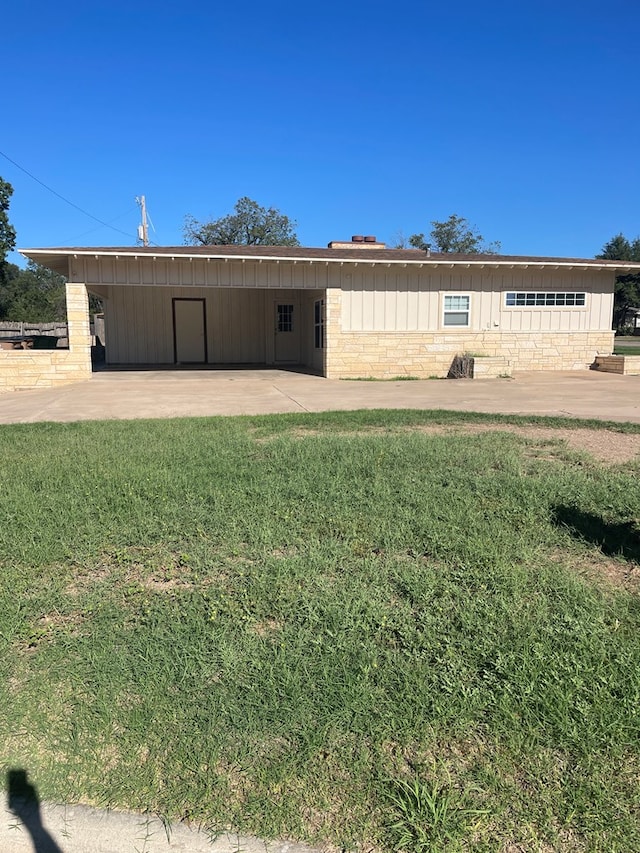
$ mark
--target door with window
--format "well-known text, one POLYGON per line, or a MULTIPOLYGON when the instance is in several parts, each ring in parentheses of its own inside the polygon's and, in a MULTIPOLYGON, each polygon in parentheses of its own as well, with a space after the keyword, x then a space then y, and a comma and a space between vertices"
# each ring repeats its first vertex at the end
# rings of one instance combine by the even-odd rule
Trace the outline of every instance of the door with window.
POLYGON ((207 360, 206 312, 204 299, 173 298, 174 355, 174 359, 176 364, 205 364, 207 360))
POLYGON ((298 300, 284 301, 274 302, 274 321, 275 325, 274 352, 274 362, 283 364, 287 363, 291 364, 300 362, 300 328, 299 305, 298 300))

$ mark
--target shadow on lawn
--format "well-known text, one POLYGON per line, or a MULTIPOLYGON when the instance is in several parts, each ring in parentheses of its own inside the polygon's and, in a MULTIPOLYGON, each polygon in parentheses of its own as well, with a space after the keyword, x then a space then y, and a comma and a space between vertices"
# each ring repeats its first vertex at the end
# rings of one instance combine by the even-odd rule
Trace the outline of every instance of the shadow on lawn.
POLYGON ((7 772, 8 807, 10 811, 18 817, 30 835, 35 853, 63 853, 62 849, 57 844, 43 825, 40 810, 40 803, 35 786, 28 781, 27 772, 23 769, 12 769, 7 772))
POLYGON ((584 541, 589 542, 599 547, 605 555, 617 557, 640 563, 640 533, 634 522, 609 523, 600 516, 581 510, 574 506, 559 505, 553 508, 553 520, 556 525, 568 529, 573 536, 584 541))

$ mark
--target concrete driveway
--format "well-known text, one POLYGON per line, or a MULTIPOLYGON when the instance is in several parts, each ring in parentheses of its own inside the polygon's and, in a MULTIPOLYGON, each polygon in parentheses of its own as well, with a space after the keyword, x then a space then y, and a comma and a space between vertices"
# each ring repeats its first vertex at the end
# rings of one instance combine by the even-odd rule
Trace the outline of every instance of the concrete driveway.
POLYGON ((252 370, 143 370, 98 372, 89 380, 59 388, 6 393, 0 396, 0 423, 177 417, 388 408, 437 409, 524 414, 558 415, 575 417, 640 422, 640 376, 622 376, 592 371, 518 373, 511 379, 376 381, 331 380, 296 372, 276 369, 252 370))

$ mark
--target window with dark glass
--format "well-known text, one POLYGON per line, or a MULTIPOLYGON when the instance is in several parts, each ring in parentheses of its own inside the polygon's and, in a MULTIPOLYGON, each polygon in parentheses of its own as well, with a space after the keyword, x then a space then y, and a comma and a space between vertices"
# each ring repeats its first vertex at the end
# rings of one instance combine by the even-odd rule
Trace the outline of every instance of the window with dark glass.
POLYGON ((325 347, 324 326, 324 299, 314 301, 314 341, 316 349, 321 349, 325 347))
POLYGON ((505 295, 505 305, 508 307, 584 307, 586 303, 586 292, 507 292, 505 295))
POLYGON ((291 304, 277 304, 277 332, 293 332, 293 310, 294 306, 291 304))

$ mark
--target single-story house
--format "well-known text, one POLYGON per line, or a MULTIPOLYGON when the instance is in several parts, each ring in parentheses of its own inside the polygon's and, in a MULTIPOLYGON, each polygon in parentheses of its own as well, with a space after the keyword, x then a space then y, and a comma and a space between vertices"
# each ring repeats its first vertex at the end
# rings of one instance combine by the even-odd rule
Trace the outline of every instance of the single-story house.
POLYGON ((297 365, 330 378, 415 376, 420 377, 446 376, 456 355, 469 354, 490 373, 509 373, 515 370, 572 370, 589 368, 597 355, 610 355, 613 347, 612 316, 615 275, 640 269, 640 264, 604 260, 437 253, 419 249, 390 249, 372 237, 355 237, 350 241, 330 242, 327 248, 264 246, 227 246, 38 248, 21 250, 27 257, 67 277, 69 351, 0 353, 0 376, 18 372, 33 385, 60 384, 90 375, 88 291, 103 299, 107 365, 297 365))

